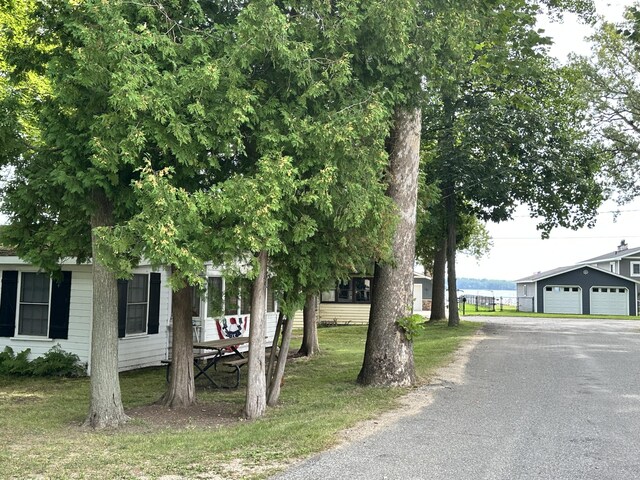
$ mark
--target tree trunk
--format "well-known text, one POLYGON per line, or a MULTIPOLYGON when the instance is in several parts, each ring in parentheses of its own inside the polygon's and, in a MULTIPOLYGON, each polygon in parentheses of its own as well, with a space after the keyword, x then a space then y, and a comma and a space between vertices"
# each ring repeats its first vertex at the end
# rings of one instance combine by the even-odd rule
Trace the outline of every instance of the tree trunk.
POLYGON ((447 244, 446 237, 443 237, 442 241, 436 252, 434 257, 432 285, 432 302, 430 322, 434 322, 446 319, 445 297, 446 253, 446 246, 447 244))
POLYGON ((303 310, 303 338, 301 346, 298 353, 302 355, 310 357, 320 353, 317 330, 317 318, 316 314, 317 296, 310 294, 306 296, 305 303, 303 310))
POLYGON ((396 322, 402 318, 411 315, 413 300, 413 274, 414 270, 417 187, 419 160, 421 113, 419 109, 406 110, 400 109, 396 111, 391 141, 391 150, 389 158, 388 187, 387 193, 396 205, 398 216, 398 221, 393 240, 394 261, 386 265, 376 264, 375 268, 371 307, 363 365, 358 377, 358 383, 365 385, 390 386, 409 386, 415 382, 415 373, 413 355, 413 346, 396 322))
POLYGON ((456 240, 457 232, 456 223, 455 190, 452 184, 445 189, 445 198, 447 225, 447 259, 449 314, 448 326, 453 327, 459 325, 460 320, 457 303, 457 288, 455 262, 456 252, 456 240))
POLYGON ((270 383, 268 398, 268 406, 275 406, 277 403, 279 398, 287 360, 291 337, 293 322, 293 318, 286 317, 286 322, 283 330, 281 347, 278 356, 277 366, 274 377, 270 383))
POLYGON ((266 319, 266 299, 267 267, 268 255, 266 251, 261 251, 258 257, 259 265, 259 272, 253 284, 252 295, 249 351, 248 364, 248 379, 245 412, 245 416, 249 419, 254 419, 262 416, 266 409, 265 349, 266 319))
MULTIPOLYGON (((172 316, 173 320, 172 339, 172 357, 170 381, 168 389, 159 402, 168 408, 183 408, 188 407, 196 403, 193 358, 193 349, 192 316, 191 299, 192 291, 191 286, 187 285, 179 290, 172 292, 172 316)), ((172 273, 176 274, 175 267, 172 273)))
POLYGON ((118 289, 116 276, 99 261, 97 253, 95 228, 113 225, 113 210, 110 202, 103 193, 94 193, 94 210, 91 216, 92 238, 92 269, 93 287, 92 298, 93 308, 91 350, 90 403, 88 415, 84 424, 95 429, 120 426, 128 420, 122 404, 118 370, 118 289))
POLYGON ((267 390, 271 389, 270 388, 270 384, 272 380, 274 370, 276 366, 278 346, 280 336, 284 319, 284 315, 281 310, 278 315, 278 319, 272 343, 269 359, 266 378, 267 378, 267 390))

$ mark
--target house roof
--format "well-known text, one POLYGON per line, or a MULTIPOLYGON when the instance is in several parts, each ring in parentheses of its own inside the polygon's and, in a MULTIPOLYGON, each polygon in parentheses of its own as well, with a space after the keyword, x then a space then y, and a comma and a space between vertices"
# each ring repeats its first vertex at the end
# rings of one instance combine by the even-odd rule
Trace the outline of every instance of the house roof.
POLYGON ((640 280, 637 280, 617 274, 611 272, 607 270, 596 267, 590 265, 585 267, 584 263, 570 266, 562 267, 542 272, 539 272, 528 277, 524 277, 514 282, 519 283, 534 282, 552 277, 565 273, 581 269, 588 268, 603 273, 619 278, 621 278, 635 283, 640 284, 640 280))
POLYGON ((614 261, 619 260, 626 257, 636 255, 640 255, 640 247, 635 248, 630 248, 623 250, 617 250, 602 255, 578 262, 579 265, 583 265, 588 264, 606 261, 614 261))
POLYGON ((426 279, 431 280, 431 277, 428 276, 415 271, 414 272, 414 279, 426 279))
POLYGON ((571 265, 573 266, 568 266, 560 267, 550 270, 540 272, 536 272, 535 274, 515 280, 515 283, 531 282, 550 277, 567 272, 574 270, 582 266, 571 265))

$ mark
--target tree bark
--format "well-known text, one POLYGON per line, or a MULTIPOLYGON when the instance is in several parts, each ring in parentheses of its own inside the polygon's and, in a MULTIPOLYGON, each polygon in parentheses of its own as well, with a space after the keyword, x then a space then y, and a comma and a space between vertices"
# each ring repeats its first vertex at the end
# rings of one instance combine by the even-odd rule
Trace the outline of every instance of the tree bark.
POLYGON ((457 303, 457 287, 455 263, 456 259, 456 240, 457 232, 456 223, 455 190, 453 184, 445 188, 445 198, 447 225, 447 271, 448 285, 449 315, 448 326, 454 327, 459 325, 460 320, 457 303))
POLYGON ((269 359, 266 378, 267 378, 267 390, 269 390, 271 382, 273 378, 273 372, 276 367, 277 355, 278 346, 283 323, 284 323, 284 315, 281 310, 278 315, 278 319, 272 343, 269 359))
MULTIPOLYGON (((193 344, 191 299, 192 289, 188 284, 179 290, 172 292, 172 316, 173 320, 172 339, 172 357, 170 381, 167 390, 159 402, 168 408, 186 408, 196 403, 193 358, 193 344)), ((176 274, 175 267, 172 273, 176 274)))
POLYGON ((376 264, 375 268, 371 307, 363 365, 358 376, 358 383, 365 385, 388 386, 409 386, 415 382, 415 371, 413 357, 413 345, 396 322, 412 313, 413 295, 413 273, 414 269, 417 187, 419 160, 421 113, 419 109, 397 109, 391 139, 391 149, 389 157, 388 186, 387 193, 397 207, 398 221, 393 240, 394 262, 384 265, 376 264))
POLYGON ((261 417, 266 409, 265 349, 266 319, 266 292, 268 255, 266 251, 261 251, 258 256, 259 266, 259 272, 253 284, 252 292, 251 315, 248 366, 248 379, 245 409, 245 415, 247 419, 253 419, 261 417))
POLYGON ((445 297, 446 253, 446 246, 447 244, 446 237, 444 237, 434 256, 432 287, 432 305, 430 318, 429 322, 434 322, 446 319, 445 297))
POLYGON ((268 406, 275 406, 277 403, 279 398, 287 360, 291 337, 293 323, 293 319, 286 317, 286 322, 283 329, 281 346, 278 356, 277 365, 274 377, 270 383, 268 398, 268 406))
POLYGON ((310 357, 320 353, 317 330, 317 317, 316 312, 317 296, 312 294, 306 295, 305 304, 303 310, 303 338, 301 346, 298 353, 302 355, 310 357))
POLYGON ((92 276, 93 288, 92 297, 93 309, 91 347, 90 400, 89 412, 84 424, 95 429, 120 426, 128 420, 122 404, 118 370, 118 291, 116 275, 99 262, 97 254, 95 228, 113 225, 113 207, 102 191, 93 194, 94 210, 91 216, 92 237, 92 276))

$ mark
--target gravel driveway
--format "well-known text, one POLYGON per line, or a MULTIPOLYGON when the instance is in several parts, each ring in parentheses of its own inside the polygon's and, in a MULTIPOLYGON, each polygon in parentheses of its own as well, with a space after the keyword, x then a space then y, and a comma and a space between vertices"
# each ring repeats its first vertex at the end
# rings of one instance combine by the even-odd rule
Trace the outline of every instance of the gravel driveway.
POLYGON ((430 386, 422 388, 413 395, 406 412, 381 419, 376 427, 357 429, 351 440, 340 447, 307 460, 274 479, 282 480, 305 479, 445 479, 449 480, 510 479, 640 479, 640 322, 603 320, 515 319, 481 317, 486 324, 482 336, 476 338, 449 368, 442 371, 430 386))

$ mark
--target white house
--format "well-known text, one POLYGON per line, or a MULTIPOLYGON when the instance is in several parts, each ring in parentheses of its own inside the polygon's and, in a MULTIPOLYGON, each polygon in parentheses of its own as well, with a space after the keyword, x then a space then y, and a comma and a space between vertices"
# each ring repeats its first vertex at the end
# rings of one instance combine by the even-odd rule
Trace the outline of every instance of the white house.
MULTIPOLYGON (((9 345, 16 353, 30 348, 32 357, 41 356, 57 343, 64 351, 77 354, 90 370, 92 309, 92 267, 88 264, 79 264, 69 261, 62 263, 62 277, 54 280, 46 273, 39 272, 38 268, 13 255, 2 255, 0 259, 1 282, 0 295, 0 351, 9 345)), ((131 281, 118 281, 118 303, 119 367, 121 371, 158 364, 166 357, 169 340, 167 330, 170 313, 170 292, 166 282, 167 270, 154 271, 149 265, 142 265, 135 269, 131 281)))
MULTIPOLYGON (((16 353, 31 348, 31 358, 41 356, 58 343, 64 351, 76 354, 90 371, 92 310, 92 268, 90 264, 79 264, 69 261, 63 263, 61 278, 52 278, 34 266, 9 253, 0 254, 0 351, 9 345, 16 353)), ((149 265, 142 264, 134 270, 132 279, 118 281, 118 304, 119 370, 124 371, 143 367, 160 365, 160 361, 168 358, 171 340, 171 291, 167 281, 169 273, 168 269, 153 270, 149 265)), ((246 288, 243 292, 242 285, 227 285, 219 269, 207 264, 205 271, 208 291, 194 297, 194 339, 207 340, 248 334, 250 298, 246 288)), ((273 294, 268 292, 267 334, 272 338, 277 320, 273 294)))

